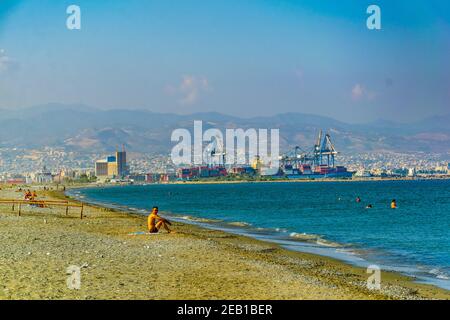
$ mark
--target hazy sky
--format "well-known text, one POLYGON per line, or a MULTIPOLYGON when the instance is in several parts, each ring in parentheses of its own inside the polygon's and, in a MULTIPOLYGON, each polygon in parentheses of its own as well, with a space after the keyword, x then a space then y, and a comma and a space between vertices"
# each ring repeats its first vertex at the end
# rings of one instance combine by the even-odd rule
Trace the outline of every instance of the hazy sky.
POLYGON ((305 112, 329 116, 349 122, 364 122, 380 118, 404 121, 450 112, 450 2, 446 0, 370 0, 307 0, 303 1, 259 0, 70 0, 0 0, 0 108, 16 108, 52 102, 82 103, 103 108, 144 108, 158 112, 192 113, 202 111, 216 111, 239 116, 271 115, 282 112, 305 112), (71 4, 80 5, 82 13, 82 29, 70 31, 66 27, 66 7, 71 4), (379 4, 382 15, 382 30, 368 30, 366 26, 366 10, 369 4, 379 4))

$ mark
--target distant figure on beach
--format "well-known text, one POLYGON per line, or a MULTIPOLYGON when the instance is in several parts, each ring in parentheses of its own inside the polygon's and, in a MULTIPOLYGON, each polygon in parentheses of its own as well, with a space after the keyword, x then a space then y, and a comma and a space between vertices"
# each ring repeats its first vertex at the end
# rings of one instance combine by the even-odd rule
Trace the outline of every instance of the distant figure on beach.
POLYGON ((356 202, 359 203, 361 202, 361 198, 359 196, 356 198, 356 202))
POLYGON ((163 227, 169 234, 171 231, 168 226, 171 225, 170 221, 158 215, 158 207, 153 207, 152 211, 148 217, 148 229, 149 233, 158 233, 160 228, 163 227))
POLYGON ((32 194, 30 190, 26 190, 28 191, 25 193, 24 199, 27 200, 31 200, 32 196, 32 194))
POLYGON ((397 207, 396 201, 394 198, 391 203, 391 209, 396 209, 397 207))
POLYGON ((31 198, 31 200, 35 200, 37 198, 37 194, 36 191, 33 191, 31 198))

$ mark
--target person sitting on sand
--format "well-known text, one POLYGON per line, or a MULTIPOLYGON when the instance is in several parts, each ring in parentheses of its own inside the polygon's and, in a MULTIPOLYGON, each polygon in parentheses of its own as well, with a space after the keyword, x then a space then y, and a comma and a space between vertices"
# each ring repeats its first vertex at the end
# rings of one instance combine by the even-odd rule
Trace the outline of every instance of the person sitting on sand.
POLYGON ((391 203, 391 209, 396 209, 397 207, 396 201, 394 198, 391 203))
POLYGON ((26 190, 28 191, 25 193, 25 195, 24 199, 26 200, 30 200, 32 196, 32 194, 30 190, 26 190))
POLYGON ((33 191, 31 198, 31 200, 35 200, 37 198, 37 194, 36 191, 33 191))
POLYGON ((171 225, 170 221, 158 215, 158 207, 153 207, 152 211, 148 217, 148 229, 149 233, 158 233, 161 226, 169 233, 171 232, 171 231, 168 226, 171 225))

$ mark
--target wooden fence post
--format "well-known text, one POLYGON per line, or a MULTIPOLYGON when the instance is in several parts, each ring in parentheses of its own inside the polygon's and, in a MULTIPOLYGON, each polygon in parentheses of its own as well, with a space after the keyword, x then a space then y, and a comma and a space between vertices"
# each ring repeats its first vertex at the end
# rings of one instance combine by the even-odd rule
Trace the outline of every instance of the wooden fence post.
POLYGON ((66 205, 66 213, 65 211, 67 217, 68 214, 68 211, 69 207, 67 202, 66 205))
POLYGON ((12 211, 15 211, 15 204, 13 201, 12 206, 12 211))
POLYGON ((83 219, 83 212, 84 206, 82 202, 81 205, 80 219, 83 219))
POLYGON ((19 201, 18 215, 19 216, 21 216, 21 204, 19 201))

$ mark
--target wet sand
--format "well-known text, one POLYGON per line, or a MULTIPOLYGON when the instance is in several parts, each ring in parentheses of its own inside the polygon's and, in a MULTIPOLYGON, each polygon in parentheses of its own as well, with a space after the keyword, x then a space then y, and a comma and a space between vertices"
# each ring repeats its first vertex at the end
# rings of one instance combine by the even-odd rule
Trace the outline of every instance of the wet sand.
MULTIPOLYGON (((62 207, 38 208, 23 206, 21 216, 8 205, 0 204, 0 299, 450 299, 450 292, 428 285, 417 284, 409 278, 396 273, 381 272, 381 290, 368 290, 366 284, 368 276, 365 269, 354 267, 330 258, 285 250, 274 244, 181 223, 172 223, 176 233, 142 234, 132 234, 146 229, 146 217, 92 206, 84 207, 84 218, 80 219, 79 208, 71 208, 67 217, 62 207), (67 268, 72 265, 81 267, 81 286, 79 290, 69 289, 66 284, 67 268)), ((12 188, 1 186, 0 199, 13 198, 22 199, 23 195, 12 188)), ((36 187, 40 199, 55 199, 64 197, 61 192, 45 192, 36 187)))

